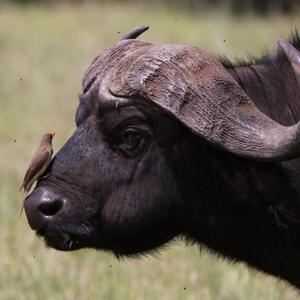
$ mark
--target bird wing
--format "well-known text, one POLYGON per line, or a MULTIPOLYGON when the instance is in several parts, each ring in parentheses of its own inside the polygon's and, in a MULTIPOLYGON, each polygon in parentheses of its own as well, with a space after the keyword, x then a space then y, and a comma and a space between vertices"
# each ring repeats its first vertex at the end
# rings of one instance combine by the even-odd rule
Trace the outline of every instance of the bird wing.
POLYGON ((51 160, 52 154, 53 152, 48 149, 43 150, 45 151, 37 151, 34 155, 31 161, 30 165, 25 174, 25 176, 21 187, 20 190, 24 187, 25 187, 25 191, 30 189, 31 186, 36 179, 40 176, 42 172, 44 172, 46 168, 49 164, 51 160), (28 184, 29 188, 26 188, 28 184))

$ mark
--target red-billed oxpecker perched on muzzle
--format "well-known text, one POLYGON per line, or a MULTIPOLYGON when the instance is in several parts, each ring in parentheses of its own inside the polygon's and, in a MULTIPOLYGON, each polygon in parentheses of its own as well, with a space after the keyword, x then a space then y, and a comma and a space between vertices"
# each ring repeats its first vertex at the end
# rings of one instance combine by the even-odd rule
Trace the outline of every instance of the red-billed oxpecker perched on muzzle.
POLYGON ((148 27, 138 27, 124 36, 122 40, 96 57, 83 77, 83 91, 76 114, 77 129, 55 157, 47 172, 24 204, 29 224, 45 240, 46 244, 60 250, 68 251, 87 247, 112 251, 118 256, 128 256, 148 252, 179 236, 205 246, 233 260, 243 261, 260 270, 287 280, 300 288, 300 189, 298 184, 300 173, 300 133, 299 56, 300 40, 296 34, 293 44, 280 40, 277 53, 245 65, 234 65, 219 61, 199 49, 184 45, 156 45, 134 39, 148 27))
POLYGON ((29 192, 32 186, 35 182, 46 170, 50 163, 52 158, 53 152, 52 140, 55 135, 55 132, 44 134, 42 138, 39 146, 32 158, 29 166, 25 174, 22 185, 21 184, 20 191, 24 188, 25 196, 29 192))
POLYGON ((55 135, 55 132, 44 134, 42 138, 39 146, 32 158, 29 166, 25 174, 22 185, 21 184, 20 191, 24 189, 25 196, 22 204, 21 213, 22 213, 25 200, 32 186, 40 177, 46 170, 50 163, 52 158, 53 152, 52 140, 55 135))

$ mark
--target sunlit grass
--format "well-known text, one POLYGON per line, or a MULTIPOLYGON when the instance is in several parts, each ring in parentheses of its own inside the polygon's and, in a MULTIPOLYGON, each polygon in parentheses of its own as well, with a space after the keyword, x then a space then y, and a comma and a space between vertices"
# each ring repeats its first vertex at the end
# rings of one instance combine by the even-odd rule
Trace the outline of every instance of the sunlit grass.
POLYGON ((92 58, 105 48, 110 46, 127 30, 139 24, 148 24, 151 28, 141 38, 154 43, 182 43, 197 46, 215 55, 224 54, 232 58, 236 56, 245 57, 248 53, 259 55, 267 48, 272 49, 277 39, 288 35, 300 21, 300 17, 259 19, 251 16, 233 20, 223 13, 200 14, 192 16, 170 8, 120 5, 87 5, 83 6, 66 5, 49 8, 41 7, 0 6, 0 110, 0 299, 133 299, 199 299, 203 300, 218 299, 295 299, 297 295, 289 286, 274 279, 250 270, 241 264, 229 264, 203 251, 200 255, 198 247, 184 247, 183 242, 177 241, 154 256, 120 263, 113 256, 91 250, 85 250, 74 253, 60 253, 46 248, 29 228, 24 216, 19 217, 22 196, 17 191, 31 155, 43 132, 56 130, 55 149, 59 148, 73 131, 75 109, 81 89, 81 78, 92 58))

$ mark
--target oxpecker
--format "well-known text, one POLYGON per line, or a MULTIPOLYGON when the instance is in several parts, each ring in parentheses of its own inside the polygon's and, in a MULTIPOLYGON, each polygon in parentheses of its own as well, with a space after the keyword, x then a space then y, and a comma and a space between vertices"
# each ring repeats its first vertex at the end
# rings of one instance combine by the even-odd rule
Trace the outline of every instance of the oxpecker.
POLYGON ((25 197, 30 190, 33 184, 45 171, 50 164, 53 152, 52 140, 55 134, 54 132, 50 133, 44 134, 41 140, 40 144, 38 148, 32 157, 31 162, 27 170, 22 184, 20 190, 24 189, 25 197))

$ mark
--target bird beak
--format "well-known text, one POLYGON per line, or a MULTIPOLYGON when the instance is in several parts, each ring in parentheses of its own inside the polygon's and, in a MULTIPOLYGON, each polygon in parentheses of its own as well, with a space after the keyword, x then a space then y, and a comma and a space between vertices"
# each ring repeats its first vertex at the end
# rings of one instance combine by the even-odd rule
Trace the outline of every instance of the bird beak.
POLYGON ((55 132, 53 132, 51 134, 53 139, 54 135, 55 137, 55 132))

